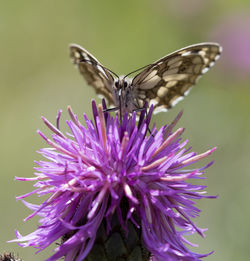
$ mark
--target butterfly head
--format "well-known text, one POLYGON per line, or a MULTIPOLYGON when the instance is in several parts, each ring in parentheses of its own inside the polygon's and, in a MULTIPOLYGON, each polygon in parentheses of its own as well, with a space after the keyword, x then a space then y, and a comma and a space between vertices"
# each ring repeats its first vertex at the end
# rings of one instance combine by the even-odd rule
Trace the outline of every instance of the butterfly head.
POLYGON ((128 88, 129 82, 126 78, 125 78, 121 76, 122 77, 118 77, 114 82, 114 84, 115 90, 119 93, 121 93, 118 95, 123 95, 121 94, 122 92, 122 91, 126 90, 127 86, 128 88))

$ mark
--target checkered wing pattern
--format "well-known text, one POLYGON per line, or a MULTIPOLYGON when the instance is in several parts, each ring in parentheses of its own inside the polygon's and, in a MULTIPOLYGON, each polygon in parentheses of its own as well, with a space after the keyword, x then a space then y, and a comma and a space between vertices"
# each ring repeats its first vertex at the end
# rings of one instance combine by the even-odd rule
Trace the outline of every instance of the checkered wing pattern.
POLYGON ((155 113, 168 110, 172 107, 185 96, 187 95, 193 85, 196 83, 200 76, 209 70, 220 56, 222 50, 221 46, 215 43, 203 43, 199 44, 195 44, 179 50, 168 55, 148 66, 141 72, 133 78, 132 85, 135 92, 136 90, 137 103, 141 106, 147 101, 150 105, 153 104, 155 113))
POLYGON ((81 46, 74 44, 69 45, 70 52, 70 56, 73 62, 78 68, 80 72, 83 76, 89 85, 95 88, 97 94, 107 99, 110 105, 113 104, 112 89, 114 79, 112 75, 96 58, 83 48, 81 46))

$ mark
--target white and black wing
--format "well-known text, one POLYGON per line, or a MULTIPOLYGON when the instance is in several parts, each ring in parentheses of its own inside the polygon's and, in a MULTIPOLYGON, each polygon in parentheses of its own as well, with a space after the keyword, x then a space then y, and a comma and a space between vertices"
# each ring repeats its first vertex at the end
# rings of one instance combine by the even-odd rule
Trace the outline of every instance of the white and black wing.
POLYGON ((150 105, 153 104, 155 109, 155 113, 166 110, 172 107, 185 96, 187 95, 191 88, 197 81, 199 77, 210 69, 214 65, 215 61, 219 58, 223 48, 219 44, 213 43, 201 43, 199 44, 195 44, 179 50, 168 55, 148 66, 141 72, 133 78, 132 83, 135 92, 137 92, 137 102, 140 107, 147 101, 150 105))
POLYGON ((83 48, 80 46, 75 44, 71 44, 69 47, 70 51, 70 56, 73 62, 78 68, 80 72, 83 76, 89 85, 91 85, 96 91, 96 93, 100 95, 105 97, 108 101, 110 105, 114 103, 112 93, 112 87, 114 80, 114 79, 111 73, 104 67, 101 64, 96 58, 83 48))

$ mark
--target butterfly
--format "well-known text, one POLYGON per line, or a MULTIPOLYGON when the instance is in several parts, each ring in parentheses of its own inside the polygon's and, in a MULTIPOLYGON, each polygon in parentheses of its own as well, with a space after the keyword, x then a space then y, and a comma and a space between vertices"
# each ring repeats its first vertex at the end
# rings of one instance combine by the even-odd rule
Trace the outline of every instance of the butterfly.
POLYGON ((223 48, 218 43, 199 43, 183 48, 165 56, 151 64, 147 65, 124 76, 119 76, 104 66, 91 54, 81 46, 74 44, 70 44, 70 56, 72 60, 86 80, 88 84, 94 87, 97 94, 103 96, 107 99, 110 106, 112 105, 115 107, 107 109, 111 111, 119 110, 121 115, 141 110, 144 106, 146 102, 154 107, 154 114, 162 111, 166 111, 183 99, 189 92, 192 86, 196 83, 200 76, 208 71, 220 57, 223 48), (141 71, 132 78, 129 78, 130 74, 141 71))

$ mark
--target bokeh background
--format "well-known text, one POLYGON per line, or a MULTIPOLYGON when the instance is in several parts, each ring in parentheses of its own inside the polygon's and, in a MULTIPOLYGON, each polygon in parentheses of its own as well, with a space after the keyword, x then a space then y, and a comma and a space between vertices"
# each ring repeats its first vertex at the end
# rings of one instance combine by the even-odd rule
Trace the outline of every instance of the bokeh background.
MULTIPOLYGON (((45 116, 54 123, 58 109, 64 109, 63 120, 66 120, 66 107, 70 104, 76 113, 82 115, 84 111, 90 116, 90 100, 96 97, 94 91, 87 85, 69 60, 68 49, 69 43, 78 43, 95 55, 104 65, 119 74, 127 73, 144 65, 148 64, 172 51, 198 42, 213 41, 219 42, 225 49, 219 62, 199 82, 188 97, 169 112, 156 115, 154 119, 158 127, 169 121, 183 108, 185 114, 178 125, 186 128, 184 136, 189 139, 194 151, 202 152, 214 146, 219 146, 210 159, 215 159, 215 163, 206 173, 207 178, 204 182, 210 195, 219 195, 218 200, 203 200, 197 204, 202 210, 201 216, 195 220, 199 226, 208 228, 205 239, 195 236, 190 239, 200 245, 199 252, 204 253, 214 250, 214 254, 203 260, 249 260, 250 232, 250 188, 250 151, 249 119, 250 103, 250 0, 170 0, 131 0, 123 1, 111 0, 99 1, 95 0, 49 1, 14 0, 1 2, 0 17, 0 137, 1 188, 0 193, 0 252, 13 251, 26 261, 33 260, 43 260, 50 255, 51 248, 35 256, 35 249, 27 248, 23 249, 15 244, 7 244, 6 241, 15 238, 14 229, 18 228, 23 235, 31 232, 37 227, 37 219, 23 223, 23 219, 31 213, 14 197, 33 190, 32 184, 27 182, 14 182, 14 176, 32 177, 34 161, 41 158, 35 151, 46 145, 36 132, 38 128, 48 133, 39 116, 45 116)), ((40 202, 35 197, 31 202, 40 202)))

